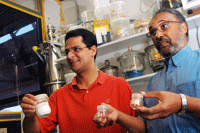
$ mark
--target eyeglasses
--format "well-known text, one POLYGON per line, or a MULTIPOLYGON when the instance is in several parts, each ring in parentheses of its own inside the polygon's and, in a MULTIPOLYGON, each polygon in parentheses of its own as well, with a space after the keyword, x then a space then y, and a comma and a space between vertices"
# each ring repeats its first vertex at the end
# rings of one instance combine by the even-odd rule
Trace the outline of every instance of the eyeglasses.
POLYGON ((72 53, 76 53, 79 52, 84 48, 89 48, 87 47, 80 47, 75 46, 75 47, 70 48, 72 49, 65 49, 66 57, 68 55, 71 50, 72 53))
POLYGON ((179 21, 163 21, 162 23, 158 25, 158 28, 153 29, 149 29, 149 33, 148 33, 145 35, 149 38, 153 38, 152 39, 156 36, 157 32, 158 29, 160 32, 164 32, 164 31, 168 30, 169 26, 170 28, 170 23, 183 23, 179 21))

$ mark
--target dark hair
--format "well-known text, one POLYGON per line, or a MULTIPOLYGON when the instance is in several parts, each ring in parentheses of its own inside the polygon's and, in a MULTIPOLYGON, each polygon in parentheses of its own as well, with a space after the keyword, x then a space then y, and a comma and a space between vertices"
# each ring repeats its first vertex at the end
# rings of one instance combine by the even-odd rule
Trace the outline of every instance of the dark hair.
POLYGON ((154 17, 158 14, 164 12, 168 12, 172 14, 178 19, 182 22, 185 22, 187 26, 187 33, 186 31, 187 41, 189 36, 188 30, 188 26, 184 16, 177 10, 172 8, 163 8, 161 9, 156 12, 155 13, 153 16, 154 17))
MULTIPOLYGON (((86 46, 87 47, 90 49, 90 46, 91 48, 94 44, 97 48, 97 42, 96 37, 93 33, 88 30, 84 29, 76 29, 71 31, 70 31, 66 33, 65 39, 65 43, 69 38, 73 37, 82 36, 82 40, 86 46)), ((96 58, 97 52, 94 58, 95 60, 96 58)))

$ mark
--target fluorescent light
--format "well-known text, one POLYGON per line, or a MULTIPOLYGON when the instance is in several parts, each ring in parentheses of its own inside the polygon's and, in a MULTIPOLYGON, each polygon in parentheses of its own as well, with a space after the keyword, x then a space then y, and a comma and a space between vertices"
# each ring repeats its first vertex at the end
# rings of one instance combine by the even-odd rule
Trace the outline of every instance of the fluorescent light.
POLYGON ((0 44, 1 44, 13 38, 9 35, 11 34, 6 34, 8 35, 5 35, 1 37, 0 38, 0 44))
POLYGON ((33 30, 34 29, 32 25, 33 24, 30 24, 22 28, 17 32, 16 36, 19 36, 33 30))

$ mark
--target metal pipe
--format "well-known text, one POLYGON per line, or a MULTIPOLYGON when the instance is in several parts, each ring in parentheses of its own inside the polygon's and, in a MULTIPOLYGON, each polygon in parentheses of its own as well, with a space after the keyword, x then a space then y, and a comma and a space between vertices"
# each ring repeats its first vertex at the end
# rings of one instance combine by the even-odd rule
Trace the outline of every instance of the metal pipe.
POLYGON ((39 49, 37 46, 33 46, 32 48, 33 50, 36 54, 41 60, 44 64, 45 62, 40 54, 37 52, 39 49))
POLYGON ((52 46, 56 53, 58 57, 59 58, 63 57, 62 56, 61 52, 58 50, 53 41, 50 41, 51 46, 52 46))

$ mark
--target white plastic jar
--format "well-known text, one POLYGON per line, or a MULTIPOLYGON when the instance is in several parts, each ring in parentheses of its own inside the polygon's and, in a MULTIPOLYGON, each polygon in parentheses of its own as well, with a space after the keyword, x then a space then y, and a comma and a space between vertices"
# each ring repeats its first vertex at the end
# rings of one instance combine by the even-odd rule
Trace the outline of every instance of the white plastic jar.
POLYGON ((36 96, 38 99, 36 107, 36 114, 39 118, 43 118, 49 116, 51 112, 51 110, 48 102, 48 98, 47 94, 38 94, 40 95, 36 95, 36 96))
POLYGON ((105 104, 101 105, 98 105, 97 108, 97 115, 99 119, 103 119, 107 118, 108 114, 107 109, 107 105, 103 105, 105 104))

